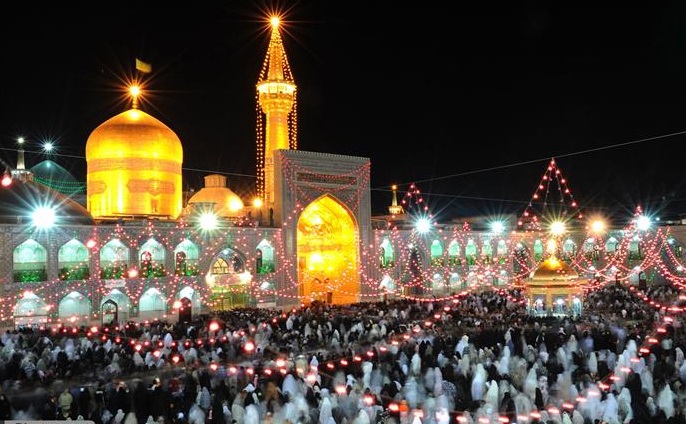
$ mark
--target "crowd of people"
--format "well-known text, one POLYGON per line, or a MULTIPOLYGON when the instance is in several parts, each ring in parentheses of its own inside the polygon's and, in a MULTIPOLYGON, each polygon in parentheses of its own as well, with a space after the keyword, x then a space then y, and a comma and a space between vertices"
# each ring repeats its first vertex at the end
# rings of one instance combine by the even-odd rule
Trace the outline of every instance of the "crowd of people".
POLYGON ((678 299, 679 289, 657 284, 640 293, 616 282, 598 287, 586 294, 583 314, 571 317, 531 317, 519 292, 493 291, 467 293, 451 299, 398 299, 350 305, 311 304, 286 311, 244 308, 195 317, 191 322, 130 323, 100 328, 49 327, 8 330, 0 338, 0 419, 91 420, 98 424, 246 424, 269 423, 354 424, 543 423, 578 424, 685 423, 686 365, 683 352, 686 342, 681 311, 657 306, 678 299))

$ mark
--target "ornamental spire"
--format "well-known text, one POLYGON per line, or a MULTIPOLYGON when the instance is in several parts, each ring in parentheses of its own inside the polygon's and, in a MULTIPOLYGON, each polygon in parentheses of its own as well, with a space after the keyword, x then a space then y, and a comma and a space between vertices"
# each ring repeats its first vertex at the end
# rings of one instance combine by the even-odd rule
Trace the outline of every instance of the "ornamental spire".
POLYGON ((267 209, 273 208, 275 200, 274 151, 278 150, 297 149, 297 91, 285 51, 280 32, 281 20, 277 17, 272 17, 270 21, 271 25, 271 36, 266 56, 258 80, 256 93, 257 99, 257 187, 258 197, 262 198, 267 209))

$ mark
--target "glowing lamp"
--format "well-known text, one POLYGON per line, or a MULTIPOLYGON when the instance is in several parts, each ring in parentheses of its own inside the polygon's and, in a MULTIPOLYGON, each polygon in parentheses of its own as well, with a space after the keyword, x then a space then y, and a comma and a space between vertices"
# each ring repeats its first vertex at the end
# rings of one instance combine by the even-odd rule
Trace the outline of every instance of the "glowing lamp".
POLYGON ((605 223, 600 220, 596 220, 592 222, 591 226, 591 230, 595 233, 602 233, 605 229, 605 223))
POLYGON ((636 224, 638 229, 642 231, 643 231, 647 230, 650 226, 650 221, 651 221, 649 217, 642 215, 636 219, 636 224))
POLYGON ((7 187, 11 185, 12 181, 12 179, 11 174, 7 173, 4 173, 0 183, 3 187, 7 187))
POLYGON ((91 249, 95 247, 97 243, 94 239, 91 238, 87 240, 86 245, 87 248, 91 249))
POLYGON ((128 270, 127 274, 129 278, 136 278, 138 275, 138 271, 136 268, 132 268, 128 270))
POLYGON ((418 219, 415 225, 416 230, 420 233, 424 233, 428 232, 431 228, 431 221, 425 218, 421 218, 419 219, 418 219))
POLYGON ((244 346, 244 350, 249 353, 253 351, 254 351, 255 347, 254 343, 251 341, 247 341, 244 346))
POLYGON ((553 222, 550 226, 550 233, 553 235, 558 236, 562 234, 566 231, 565 223, 558 221, 555 222, 553 222))
POLYGON ((199 218, 199 224, 202 230, 208 231, 216 229, 218 225, 218 220, 216 215, 212 213, 202 213, 199 218))
POLYGON ((215 321, 214 321, 209 324, 209 330, 213 332, 217 331, 219 328, 219 324, 215 321))
POLYGON ((502 221, 496 221, 492 223, 491 227, 491 231, 495 234, 500 234, 504 231, 505 227, 502 221))
POLYGON ((50 207, 46 206, 40 206, 31 213, 31 218, 34 225, 38 228, 42 228, 44 229, 52 227, 56 221, 56 214, 54 209, 50 207))

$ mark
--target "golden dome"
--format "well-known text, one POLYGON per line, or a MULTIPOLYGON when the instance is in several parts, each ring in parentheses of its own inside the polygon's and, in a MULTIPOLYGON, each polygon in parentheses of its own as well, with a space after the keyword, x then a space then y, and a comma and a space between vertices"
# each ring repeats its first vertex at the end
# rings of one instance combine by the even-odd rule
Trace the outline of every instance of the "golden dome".
POLYGON ((213 210, 216 215, 226 218, 235 218, 243 215, 244 204, 240 197, 226 186, 226 176, 215 174, 205 176, 205 186, 190 198, 186 210, 186 214, 191 213, 195 210, 195 206, 213 204, 213 210))
POLYGON ((111 118, 100 125, 91 133, 86 144, 86 160, 104 157, 144 157, 164 158, 182 163, 183 158, 183 151, 180 139, 172 130, 159 120, 139 109, 130 109, 111 118))
POLYGON ((538 267, 530 274, 530 280, 535 281, 544 281, 548 282, 555 281, 564 281, 578 278, 579 276, 577 272, 573 269, 564 261, 557 259, 555 256, 551 256, 540 263, 538 267))
POLYGON ((182 173, 183 151, 180 139, 171 129, 157 119, 138 109, 131 109, 109 119, 96 128, 89 137, 86 144, 87 178, 87 208, 94 218, 149 217, 167 218, 176 219, 182 210, 182 173))

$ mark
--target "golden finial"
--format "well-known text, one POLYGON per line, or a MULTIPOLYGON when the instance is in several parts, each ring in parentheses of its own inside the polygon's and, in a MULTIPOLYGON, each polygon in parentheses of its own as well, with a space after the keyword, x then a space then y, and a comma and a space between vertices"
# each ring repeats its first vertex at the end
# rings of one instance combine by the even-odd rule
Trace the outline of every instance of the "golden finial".
POLYGON ((132 108, 137 110, 138 106, 138 98, 141 94, 141 90, 140 86, 136 85, 132 85, 129 89, 129 93, 132 98, 132 108))

